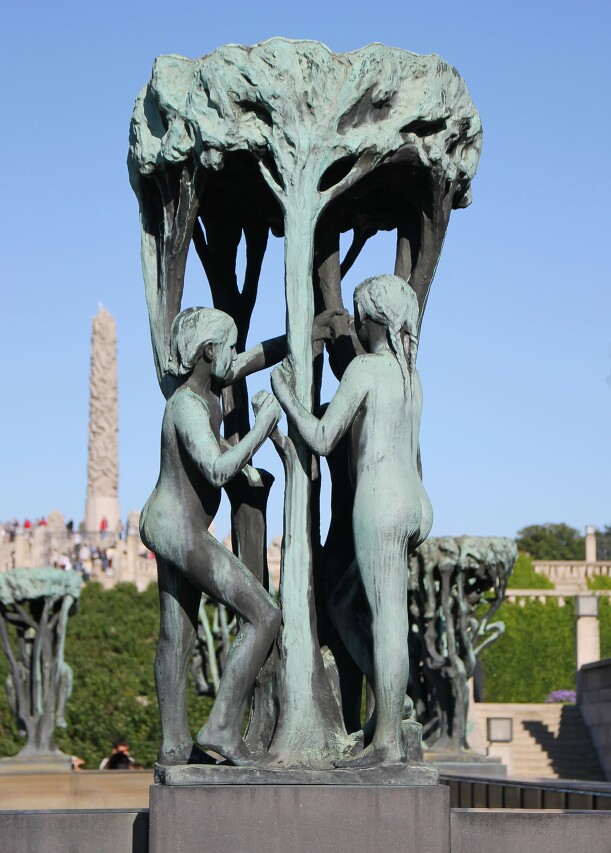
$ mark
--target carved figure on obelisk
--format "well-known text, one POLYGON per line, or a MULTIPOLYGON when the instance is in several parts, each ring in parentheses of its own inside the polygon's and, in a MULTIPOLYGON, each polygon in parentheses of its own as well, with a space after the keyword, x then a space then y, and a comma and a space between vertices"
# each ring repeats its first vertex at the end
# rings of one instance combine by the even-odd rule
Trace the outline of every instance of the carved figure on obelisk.
POLYGON ((120 517, 118 494, 118 413, 117 390, 117 346, 115 321, 111 314, 100 304, 98 312, 92 322, 90 381, 89 435, 88 450, 87 493, 85 524, 87 531, 99 531, 105 518, 107 530, 116 531, 120 517))

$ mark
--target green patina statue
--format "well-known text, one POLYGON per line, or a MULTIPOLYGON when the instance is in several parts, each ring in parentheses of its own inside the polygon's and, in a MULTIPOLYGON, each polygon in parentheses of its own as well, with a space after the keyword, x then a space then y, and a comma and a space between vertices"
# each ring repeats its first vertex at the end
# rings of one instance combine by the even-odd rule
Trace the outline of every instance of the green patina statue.
POLYGON ((424 310, 452 210, 468 206, 482 139, 480 118, 457 71, 438 58, 373 44, 351 53, 335 54, 318 42, 275 38, 252 47, 228 44, 197 60, 160 56, 135 105, 130 134, 129 174, 140 208, 143 271, 157 377, 166 401, 160 481, 143 517, 143 536, 158 555, 162 620, 157 675, 163 730, 158 779, 174 785, 216 780, 226 771, 257 781, 273 771, 289 781, 432 783, 438 776, 421 763, 420 727, 407 721, 407 557, 430 530, 431 508, 421 483, 418 443, 421 391, 414 361, 424 310), (214 712, 193 746, 186 716, 187 675, 202 590, 237 609, 243 623, 220 684, 214 712), (262 345, 254 359, 245 346, 269 235, 284 238, 286 339, 262 345), (278 606, 267 595, 265 508, 273 477, 249 464, 251 455, 269 434, 281 456, 285 472, 284 530, 278 606), (189 246, 198 254, 214 306, 234 320, 222 333, 181 331, 180 313, 189 246), (355 296, 356 334, 350 329, 342 299, 342 281, 371 237, 381 230, 396 231, 396 251, 388 272, 361 285, 355 296), (287 357, 286 365, 275 374, 274 387, 289 416, 288 436, 274 426, 279 412, 271 398, 255 397, 255 424, 251 430, 245 375, 287 357), (233 557, 206 531, 225 483, 231 504, 233 557), (332 490, 330 531, 323 545, 319 524, 322 469, 319 456, 328 453, 332 490), (324 414, 320 405, 325 346, 340 388, 324 414), (207 761, 201 747, 212 747, 234 763, 255 766, 188 769, 186 763, 207 761), (362 732, 361 699, 364 677, 375 692, 375 712, 362 732), (314 315, 325 311, 334 335, 311 335, 314 315), (242 707, 255 679, 245 740, 239 736, 242 707), (244 280, 238 287, 236 267, 241 240, 246 248, 244 280), (340 235, 352 232, 349 249, 341 256, 340 235), (187 338, 195 350, 183 361, 187 338), (231 368, 231 343, 239 353, 231 368))
POLYGON ((65 708, 72 691, 72 669, 63 658, 68 618, 76 612, 82 584, 81 576, 75 572, 64 572, 50 568, 15 569, 0 575, 0 640, 9 665, 9 673, 6 684, 10 707, 15 716, 20 733, 27 739, 17 757, 0 760, 0 773, 18 771, 20 764, 22 769, 67 771, 71 766, 71 758, 58 750, 54 741, 55 726, 66 728, 65 708))
POLYGON ((375 694, 376 726, 372 742, 361 755, 337 762, 338 767, 360 767, 406 760, 400 732, 408 677, 407 554, 426 538, 432 525, 432 509, 418 473, 419 428, 422 405, 422 390, 415 366, 417 343, 418 301, 408 284, 396 276, 386 275, 368 279, 354 291, 355 331, 366 354, 354 358, 343 375, 339 389, 320 421, 295 398, 293 374, 289 367, 277 367, 272 375, 272 388, 289 418, 312 451, 326 457, 346 433, 350 433, 350 462, 354 492, 352 520, 355 560, 342 582, 345 613, 341 621, 346 645, 358 657, 359 639, 352 636, 360 626, 351 618, 350 593, 360 577, 369 607, 373 642, 373 665, 362 665, 375 694))
POLYGON ((240 630, 229 655, 212 712, 197 738, 201 746, 220 753, 235 764, 251 763, 250 755, 241 737, 241 716, 244 703, 280 625, 280 611, 265 589, 231 552, 208 532, 220 502, 220 489, 239 473, 275 427, 281 414, 273 396, 262 391, 252 399, 256 417, 254 427, 243 440, 223 451, 220 445, 221 410, 219 388, 256 370, 261 352, 244 354, 238 363, 235 353, 237 330, 231 317, 215 309, 193 308, 180 313, 173 323, 171 339, 172 371, 179 383, 167 402, 162 427, 161 463, 159 480, 141 515, 141 538, 164 566, 160 574, 161 617, 162 625, 155 667, 155 671, 162 723, 162 738, 159 761, 164 764, 191 759, 192 745, 186 714, 186 655, 176 667, 176 635, 186 632, 189 647, 197 627, 199 606, 202 592, 230 608, 241 620, 240 630), (176 600, 189 620, 176 622, 166 610, 175 607, 176 600))
MULTIPOLYGON (((274 396, 262 390, 252 399, 255 427, 238 443, 231 446, 221 439, 220 390, 279 359, 287 351, 284 335, 236 356, 237 329, 230 315, 212 308, 190 308, 176 315, 170 335, 170 374, 175 380, 175 388, 167 400, 162 427, 160 475, 154 490, 141 513, 140 527, 142 540, 157 556, 161 611, 161 628, 155 666, 155 675, 163 730, 158 762, 163 765, 210 760, 192 741, 187 718, 187 679, 190 650, 196 634, 202 593, 229 608, 240 620, 240 629, 229 653, 210 717, 197 738, 200 747, 219 753, 234 765, 250 765, 253 759, 241 736, 243 707, 280 625, 280 610, 255 576, 208 531, 219 507, 222 488, 247 467, 250 458, 273 431, 282 413, 274 396)), ((328 321, 339 312, 331 310, 315 318, 313 337, 318 341, 328 334, 328 321)))

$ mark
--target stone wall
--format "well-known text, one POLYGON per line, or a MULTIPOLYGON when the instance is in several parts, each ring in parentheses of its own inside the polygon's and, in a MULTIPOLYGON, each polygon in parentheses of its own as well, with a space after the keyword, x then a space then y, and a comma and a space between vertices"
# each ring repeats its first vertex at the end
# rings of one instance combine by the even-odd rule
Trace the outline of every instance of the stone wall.
POLYGON ((583 665, 577 674, 577 702, 584 720, 590 732, 591 738, 606 776, 607 780, 611 781, 611 658, 583 665))

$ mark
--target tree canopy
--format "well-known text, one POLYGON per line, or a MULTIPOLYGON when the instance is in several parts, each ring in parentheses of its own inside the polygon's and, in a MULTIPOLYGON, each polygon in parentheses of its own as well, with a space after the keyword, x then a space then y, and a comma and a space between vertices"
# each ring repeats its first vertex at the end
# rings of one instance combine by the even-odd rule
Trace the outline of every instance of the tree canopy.
POLYGON ((585 560, 585 539, 578 530, 564 523, 548 523, 528 526, 518 531, 516 538, 516 543, 520 551, 527 553, 534 560, 585 560))

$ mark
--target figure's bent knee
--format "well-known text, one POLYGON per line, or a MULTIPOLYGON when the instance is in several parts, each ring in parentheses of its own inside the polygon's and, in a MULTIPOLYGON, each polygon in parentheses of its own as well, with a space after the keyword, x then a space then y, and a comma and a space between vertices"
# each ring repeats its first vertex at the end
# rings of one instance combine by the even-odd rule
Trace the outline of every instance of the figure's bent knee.
POLYGON ((264 616, 263 623, 267 631, 272 638, 275 637, 279 630, 281 623, 281 612, 279 608, 275 603, 271 602, 268 607, 264 616))

